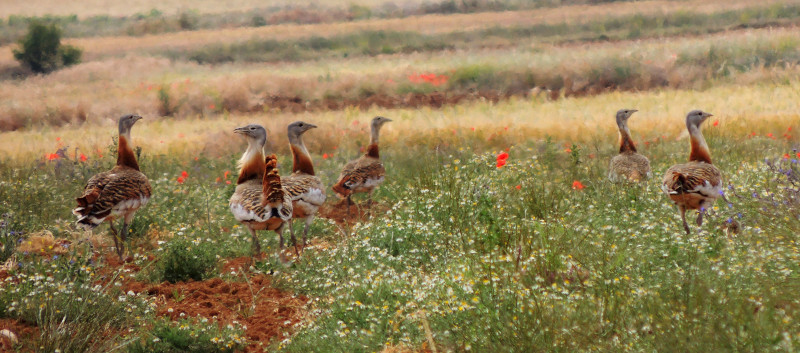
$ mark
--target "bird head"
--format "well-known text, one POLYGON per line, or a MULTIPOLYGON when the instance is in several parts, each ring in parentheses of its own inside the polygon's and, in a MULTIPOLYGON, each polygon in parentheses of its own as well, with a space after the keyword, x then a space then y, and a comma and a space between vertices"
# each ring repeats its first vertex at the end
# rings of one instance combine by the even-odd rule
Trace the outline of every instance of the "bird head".
POLYGON ((254 143, 259 146, 263 146, 266 142, 266 138, 267 134, 265 128, 260 125, 254 124, 250 124, 245 126, 234 129, 234 132, 240 134, 244 135, 249 143, 254 143))
POLYGON ((616 116, 616 121, 619 127, 623 127, 625 122, 630 118, 632 114, 638 111, 639 110, 633 109, 621 109, 617 111, 616 116))
POLYGON ((691 129, 693 127, 697 128, 707 119, 713 115, 709 113, 699 110, 694 110, 689 112, 686 118, 686 122, 687 128, 691 129))
POLYGON ((317 126, 312 124, 301 121, 297 121, 292 123, 288 126, 288 134, 290 137, 298 137, 310 129, 317 128, 317 126))
POLYGON ((391 119, 380 116, 375 116, 377 117, 373 118, 371 123, 374 128, 379 128, 384 124, 392 121, 391 119))
POLYGON ((119 118, 119 131, 120 135, 129 135, 132 127, 138 120, 142 119, 142 117, 138 115, 132 114, 128 114, 119 118))

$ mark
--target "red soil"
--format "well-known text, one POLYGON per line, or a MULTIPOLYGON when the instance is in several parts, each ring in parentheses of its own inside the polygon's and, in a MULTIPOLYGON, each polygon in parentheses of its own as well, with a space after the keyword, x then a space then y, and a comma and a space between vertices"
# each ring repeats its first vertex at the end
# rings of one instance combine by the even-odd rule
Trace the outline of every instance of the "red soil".
MULTIPOLYGON (((0 330, 7 330, 14 334, 19 342, 29 341, 32 336, 38 335, 38 329, 34 326, 15 319, 0 319, 0 330)), ((0 335, 0 352, 11 352, 15 351, 12 341, 4 335, 0 335)))
POLYGON ((137 293, 143 292, 150 296, 155 296, 158 304, 157 314, 176 320, 183 314, 187 317, 201 316, 209 318, 216 318, 223 323, 229 323, 235 320, 247 327, 245 335, 251 342, 246 351, 251 352, 262 351, 273 338, 281 338, 283 333, 290 331, 292 326, 300 321, 305 313, 303 309, 308 299, 303 296, 297 296, 271 287, 270 277, 263 275, 256 275, 249 278, 250 283, 244 282, 226 282, 218 278, 197 282, 164 283, 155 285, 136 282, 130 282, 123 287, 125 291, 131 290, 137 293))
POLYGON ((347 200, 343 199, 335 204, 326 203, 319 210, 319 217, 331 219, 335 221, 338 225, 351 226, 358 222, 364 222, 372 216, 383 214, 390 208, 386 205, 373 202, 370 204, 366 201, 359 202, 352 205, 347 205, 347 200))

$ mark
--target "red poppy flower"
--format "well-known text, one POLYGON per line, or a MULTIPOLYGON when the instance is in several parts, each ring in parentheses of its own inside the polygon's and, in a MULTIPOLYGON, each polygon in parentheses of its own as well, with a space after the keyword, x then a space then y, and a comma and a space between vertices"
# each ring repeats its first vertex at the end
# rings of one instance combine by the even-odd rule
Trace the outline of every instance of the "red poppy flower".
POLYGON ((572 152, 571 148, 567 147, 569 148, 567 148, 564 150, 566 153, 570 153, 572 152))
POLYGON ((188 177, 188 173, 186 171, 182 171, 181 173, 181 177, 185 178, 184 179, 188 177))
POLYGON ((186 178, 182 176, 177 178, 177 182, 180 184, 183 184, 185 182, 186 178))
POLYGON ((47 154, 47 159, 51 161, 54 160, 59 159, 60 157, 58 154, 54 153, 49 153, 51 154, 47 154))
POLYGON ((519 184, 514 187, 518 190, 522 189, 521 188, 521 184, 520 186, 519 184))
POLYGON ((60 137, 56 137, 56 141, 58 142, 62 140, 61 139, 60 137))
POLYGON ((224 173, 224 179, 228 179, 228 176, 230 172, 231 171, 227 170, 224 173))
POLYGON ((715 120, 712 125, 716 127, 717 126, 719 125, 719 120, 715 120))
POLYGON ((505 152, 503 152, 496 156, 498 161, 501 160, 507 160, 509 158, 509 154, 505 152))
POLYGON ((328 157, 329 157, 327 153, 324 153, 322 157, 324 159, 328 159, 328 157))
POLYGON ((208 107, 209 109, 214 110, 215 108, 215 104, 210 104, 208 107))
POLYGON ((506 160, 504 159, 498 159, 496 164, 497 168, 501 168, 506 164, 506 160))
POLYGON ((579 181, 575 180, 572 185, 572 189, 577 190, 581 190, 585 188, 585 186, 579 181))
POLYGON ((230 180, 226 180, 226 184, 231 184, 231 181, 230 180))
POLYGON ((86 162, 88 159, 88 157, 82 153, 79 156, 79 160, 82 162, 86 162))
POLYGON ((218 176, 215 180, 216 183, 220 183, 221 182, 221 178, 219 177, 218 176))
POLYGON ((789 159, 790 157, 791 156, 787 153, 783 155, 784 160, 785 159, 789 159))

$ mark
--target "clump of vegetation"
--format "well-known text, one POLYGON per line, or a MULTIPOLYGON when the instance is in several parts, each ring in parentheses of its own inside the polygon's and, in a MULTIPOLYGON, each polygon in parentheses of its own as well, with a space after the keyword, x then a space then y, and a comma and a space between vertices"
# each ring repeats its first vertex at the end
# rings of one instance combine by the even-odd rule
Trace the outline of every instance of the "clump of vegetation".
POLYGON ((133 342, 128 348, 128 353, 175 353, 179 352, 192 353, 206 353, 213 352, 230 353, 240 351, 246 347, 247 341, 243 335, 244 331, 242 325, 235 321, 230 324, 224 325, 214 320, 198 316, 193 318, 183 318, 177 321, 173 321, 167 318, 161 318, 155 322, 152 328, 148 327, 138 341, 133 342))
POLYGON ((20 258, 19 265, 0 287, 0 317, 19 319, 37 326, 41 333, 29 345, 43 351, 81 352, 90 351, 108 351, 121 345, 119 334, 111 334, 133 325, 152 313, 150 306, 138 295, 123 292, 119 287, 120 273, 113 273, 110 277, 100 276, 90 259, 74 248, 62 257, 56 255, 49 259, 31 255, 20 258))
POLYGON ((12 256, 19 242, 23 237, 24 232, 14 230, 11 221, 11 216, 9 213, 0 214, 0 263, 5 262, 8 258, 12 256))
POLYGON ((166 281, 172 283, 191 280, 198 281, 212 277, 216 274, 216 253, 214 247, 200 238, 193 239, 189 239, 179 236, 167 242, 162 249, 163 253, 159 258, 156 271, 157 281, 166 281))
POLYGON ((19 40, 20 49, 13 49, 15 59, 36 73, 47 73, 63 67, 79 63, 82 54, 82 50, 73 46, 61 44, 61 30, 54 24, 46 24, 38 22, 32 22, 29 26, 29 30, 26 36, 19 40))

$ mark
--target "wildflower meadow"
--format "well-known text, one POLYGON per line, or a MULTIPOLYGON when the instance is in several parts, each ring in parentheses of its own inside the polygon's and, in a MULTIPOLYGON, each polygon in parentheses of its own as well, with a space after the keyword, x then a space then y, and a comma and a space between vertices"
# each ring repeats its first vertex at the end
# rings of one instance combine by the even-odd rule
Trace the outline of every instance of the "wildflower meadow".
MULTIPOLYGON (((800 102, 797 5, 789 1, 560 1, 391 2, 326 0, 312 7, 286 2, 270 7, 250 0, 234 1, 225 9, 204 0, 178 12, 151 1, 129 7, 109 6, 107 15, 95 6, 36 0, 37 10, 14 4, 0 18, 0 352, 797 352, 800 348, 800 102), (318 126, 302 135, 317 175, 326 187, 327 199, 309 228, 309 244, 296 255, 291 241, 280 257, 278 237, 273 231, 257 231, 262 254, 252 255, 250 231, 233 217, 228 203, 240 177, 237 163, 248 144, 234 129, 252 123, 266 127, 266 154, 276 153, 281 177, 293 170, 286 125, 299 120, 318 126), (72 211, 88 179, 115 166, 118 151, 117 118, 129 112, 144 117, 131 130, 130 143, 140 169, 148 177, 153 195, 129 225, 125 257, 118 257, 106 222, 90 232, 77 226, 72 211), (666 169, 689 158, 690 142, 684 117, 692 108, 714 113, 701 127, 714 165, 722 171, 722 191, 699 227, 689 210, 690 234, 685 233, 678 210, 660 188, 666 169), (17 35, 33 20, 49 21, 62 27, 65 42, 84 49, 83 62, 46 74, 29 73, 11 58, 17 35), (371 195, 355 194, 351 208, 331 190, 346 163, 367 153, 372 117, 390 117, 380 134, 380 159, 386 171, 385 181, 371 195), (638 152, 649 159, 653 176, 639 183, 609 181, 609 160, 620 152, 615 111, 637 108, 628 125, 638 152)), ((294 221, 294 234, 303 234, 303 221, 294 221)))

